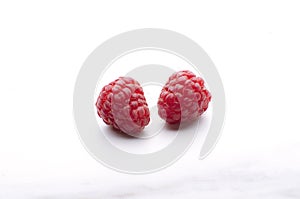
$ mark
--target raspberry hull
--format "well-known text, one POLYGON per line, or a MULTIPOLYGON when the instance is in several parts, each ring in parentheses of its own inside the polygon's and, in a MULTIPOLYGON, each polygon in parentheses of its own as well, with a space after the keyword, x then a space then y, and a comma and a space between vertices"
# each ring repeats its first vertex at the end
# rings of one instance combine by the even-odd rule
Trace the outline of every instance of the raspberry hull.
POLYGON ((174 124, 190 120, 194 120, 201 115, 207 110, 209 102, 211 101, 211 95, 209 91, 205 88, 203 79, 197 76, 190 71, 184 70, 175 73, 171 75, 162 90, 158 102, 158 115, 168 123, 174 124))
POLYGON ((105 123, 112 126, 116 129, 120 130, 129 135, 134 135, 142 131, 146 125, 150 122, 150 115, 148 107, 146 100, 144 96, 143 90, 139 83, 135 80, 129 77, 121 77, 116 80, 103 87, 100 93, 96 103, 97 112, 100 118, 102 118, 105 123))

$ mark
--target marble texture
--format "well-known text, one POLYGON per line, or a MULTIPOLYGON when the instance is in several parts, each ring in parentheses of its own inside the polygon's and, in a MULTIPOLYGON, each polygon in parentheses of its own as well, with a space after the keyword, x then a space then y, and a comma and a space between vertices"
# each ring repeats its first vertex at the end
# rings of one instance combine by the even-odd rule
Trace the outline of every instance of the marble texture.
POLYGON ((32 182, 1 184, 0 199, 18 198, 27 199, 101 199, 146 199, 154 198, 159 199, 172 198, 172 199, 193 198, 217 199, 218 198, 242 199, 262 198, 267 199, 300 198, 300 170, 296 167, 284 168, 280 166, 269 167, 267 163, 263 161, 258 163, 249 161, 243 161, 236 163, 216 166, 208 165, 198 168, 194 166, 187 168, 171 168, 160 173, 152 174, 144 176, 133 176, 125 174, 116 174, 111 176, 103 174, 97 174, 94 176, 87 176, 79 178, 73 177, 58 179, 51 179, 32 182))

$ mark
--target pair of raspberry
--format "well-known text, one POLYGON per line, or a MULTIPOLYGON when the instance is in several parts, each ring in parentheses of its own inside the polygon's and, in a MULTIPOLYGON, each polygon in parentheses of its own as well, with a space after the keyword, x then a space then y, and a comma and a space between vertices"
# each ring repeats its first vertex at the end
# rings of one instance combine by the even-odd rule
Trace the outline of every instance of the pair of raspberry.
MULTIPOLYGON (((127 134, 135 134, 141 132, 150 121, 150 112, 142 88, 138 82, 132 78, 128 77, 121 77, 103 87, 96 102, 97 112, 99 116, 107 125, 111 125, 115 128, 127 134)), ((205 88, 203 79, 197 76, 190 71, 186 70, 173 73, 163 88, 161 92, 157 103, 159 116, 170 124, 176 124, 195 119, 201 115, 207 110, 209 102, 211 101, 211 93, 205 88)))

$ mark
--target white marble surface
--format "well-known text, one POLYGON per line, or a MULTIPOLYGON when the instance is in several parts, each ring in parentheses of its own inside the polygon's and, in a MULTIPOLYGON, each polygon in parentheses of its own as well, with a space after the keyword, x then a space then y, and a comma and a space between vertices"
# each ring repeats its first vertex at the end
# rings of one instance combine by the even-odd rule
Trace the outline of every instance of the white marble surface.
POLYGON ((105 182, 99 179, 95 180, 79 179, 68 181, 65 179, 61 179, 56 182, 50 182, 28 183, 11 185, 1 185, 1 189, 0 193, 1 199, 10 198, 24 198, 57 199, 62 198, 69 199, 98 199, 105 198, 110 199, 118 198, 122 199, 133 198, 200 198, 250 198, 268 198, 272 199, 283 198, 300 198, 300 173, 292 171, 279 171, 272 174, 267 174, 262 171, 256 171, 237 168, 233 168, 229 170, 224 169, 213 172, 209 174, 188 174, 184 176, 166 179, 153 179, 146 183, 140 183, 133 180, 127 180, 130 182, 119 182, 118 179, 112 180, 105 180, 105 182))
MULTIPOLYGON (((39 176, 29 176, 22 178, 14 178, 2 174, 0 183, 1 187, 0 192, 0 199, 57 199, 61 198, 68 199, 139 199, 157 198, 161 199, 168 198, 178 199, 187 198, 202 198, 211 199, 224 198, 237 199, 242 198, 246 199, 259 198, 268 199, 295 198, 300 198, 300 167, 299 160, 290 153, 299 151, 300 147, 296 146, 283 150, 275 150, 259 154, 248 154, 244 156, 234 156, 222 153, 218 150, 205 160, 201 161, 192 158, 193 154, 188 155, 170 167, 160 172, 146 175, 131 175, 118 173, 110 170, 98 165, 91 170, 87 170, 74 166, 74 168, 59 168, 63 172, 51 174, 44 173, 39 176)), ((55 171, 60 171, 57 167, 55 171)))

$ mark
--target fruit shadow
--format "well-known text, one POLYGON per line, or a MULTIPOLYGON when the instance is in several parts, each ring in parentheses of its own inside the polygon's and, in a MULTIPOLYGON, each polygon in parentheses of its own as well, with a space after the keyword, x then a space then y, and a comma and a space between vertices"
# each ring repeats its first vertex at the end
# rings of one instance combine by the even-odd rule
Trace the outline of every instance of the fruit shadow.
POLYGON ((111 126, 108 126, 107 131, 108 129, 109 133, 112 133, 109 135, 114 135, 112 136, 120 138, 125 139, 138 139, 138 138, 127 134, 123 132, 122 131, 115 128, 111 126))
POLYGON ((164 128, 168 130, 173 131, 183 130, 191 128, 196 128, 197 126, 197 122, 200 126, 204 121, 204 119, 205 118, 202 117, 198 118, 194 120, 187 121, 178 123, 179 124, 170 124, 166 123, 164 128))

